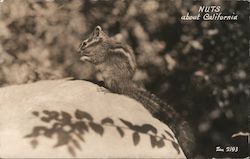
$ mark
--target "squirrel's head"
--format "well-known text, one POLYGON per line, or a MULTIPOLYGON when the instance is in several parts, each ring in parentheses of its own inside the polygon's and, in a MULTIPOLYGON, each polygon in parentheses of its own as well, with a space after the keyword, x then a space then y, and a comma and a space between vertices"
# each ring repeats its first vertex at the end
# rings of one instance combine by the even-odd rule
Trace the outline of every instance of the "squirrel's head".
POLYGON ((81 43, 79 48, 78 51, 82 57, 81 60, 90 60, 91 56, 97 52, 94 52, 98 50, 95 50, 109 39, 107 35, 103 32, 101 27, 100 26, 96 26, 94 30, 86 40, 85 40, 81 43))

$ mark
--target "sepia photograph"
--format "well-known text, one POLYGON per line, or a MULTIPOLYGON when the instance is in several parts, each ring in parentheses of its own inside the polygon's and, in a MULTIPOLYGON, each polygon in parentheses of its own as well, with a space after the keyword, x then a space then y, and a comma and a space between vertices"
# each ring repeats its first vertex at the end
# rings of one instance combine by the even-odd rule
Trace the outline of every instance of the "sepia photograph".
POLYGON ((249 159, 250 145, 250 117, 249 113, 250 99, 250 53, 249 26, 250 0, 84 0, 0 0, 0 158, 12 159, 21 158, 68 158, 97 159, 101 158, 112 159, 183 159, 230 158, 249 159))

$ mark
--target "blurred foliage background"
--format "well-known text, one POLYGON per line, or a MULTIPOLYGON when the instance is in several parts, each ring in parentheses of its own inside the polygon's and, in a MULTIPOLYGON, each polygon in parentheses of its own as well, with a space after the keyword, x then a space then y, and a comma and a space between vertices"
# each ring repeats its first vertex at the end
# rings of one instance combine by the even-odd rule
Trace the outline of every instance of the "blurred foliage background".
POLYGON ((247 119, 250 93, 249 78, 250 69, 249 64, 250 59, 248 38, 249 34, 249 3, 245 1, 194 1, 188 0, 184 1, 178 0, 173 1, 159 0, 127 0, 123 1, 93 0, 86 1, 74 0, 51 0, 43 1, 35 0, 21 1, 7 0, 0 3, 0 86, 28 83, 40 80, 64 78, 70 76, 80 79, 92 79, 96 77, 92 64, 80 62, 76 51, 80 43, 93 29, 97 25, 101 25, 108 34, 117 40, 124 41, 131 45, 137 57, 138 69, 135 76, 135 81, 141 81, 147 89, 154 93, 173 106, 185 117, 190 121, 196 133, 198 146, 203 156, 211 156, 215 149, 215 145, 231 145, 232 134, 242 131, 247 132, 247 119), (179 18, 189 12, 196 15, 200 5, 220 5, 222 13, 229 14, 235 13, 239 15, 237 21, 184 21, 179 18))

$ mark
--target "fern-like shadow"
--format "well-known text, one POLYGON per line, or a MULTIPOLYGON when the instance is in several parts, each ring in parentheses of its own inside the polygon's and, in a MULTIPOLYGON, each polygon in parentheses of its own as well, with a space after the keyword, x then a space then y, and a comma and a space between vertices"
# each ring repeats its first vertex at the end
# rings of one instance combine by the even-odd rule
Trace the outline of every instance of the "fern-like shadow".
POLYGON ((85 143, 84 134, 88 133, 91 128, 93 131, 103 137, 106 128, 111 127, 115 128, 122 139, 126 135, 124 130, 128 130, 132 131, 132 138, 134 146, 138 145, 140 141, 140 135, 145 134, 149 136, 150 141, 152 148, 163 148, 166 141, 171 142, 173 146, 179 154, 180 150, 178 143, 176 143, 173 136, 167 131, 161 134, 157 133, 157 129, 153 126, 149 124, 137 125, 127 120, 121 118, 119 119, 123 124, 125 126, 116 125, 113 119, 109 117, 104 118, 99 122, 94 121, 92 115, 85 111, 80 110, 76 109, 73 116, 69 113, 64 111, 58 112, 59 111, 44 110, 41 112, 36 111, 32 112, 34 116, 38 117, 42 122, 47 123, 47 126, 35 126, 31 132, 23 137, 31 139, 30 143, 34 149, 39 145, 39 137, 44 136, 51 139, 54 134, 57 138, 54 148, 65 146, 70 154, 76 158, 76 150, 81 151, 81 143, 85 143))

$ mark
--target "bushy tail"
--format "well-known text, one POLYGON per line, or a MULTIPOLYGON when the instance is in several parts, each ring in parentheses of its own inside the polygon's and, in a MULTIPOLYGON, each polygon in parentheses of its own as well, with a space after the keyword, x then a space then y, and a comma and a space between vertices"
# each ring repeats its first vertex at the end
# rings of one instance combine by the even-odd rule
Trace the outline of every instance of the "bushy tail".
POLYGON ((195 149, 195 139, 192 131, 187 121, 186 121, 178 114, 174 108, 164 102, 155 95, 150 93, 150 92, 140 89, 136 88, 132 88, 132 90, 127 91, 129 92, 124 92, 124 94, 140 102, 152 115, 153 116, 166 124, 167 124, 174 133, 177 139, 185 154, 188 158, 193 158, 196 156, 195 149))

